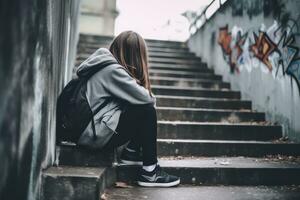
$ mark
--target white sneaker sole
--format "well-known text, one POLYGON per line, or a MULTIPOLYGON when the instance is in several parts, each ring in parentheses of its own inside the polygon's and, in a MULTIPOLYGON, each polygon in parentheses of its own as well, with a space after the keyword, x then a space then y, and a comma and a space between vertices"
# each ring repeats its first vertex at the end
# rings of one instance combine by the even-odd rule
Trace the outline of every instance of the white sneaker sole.
POLYGON ((143 182, 139 181, 137 182, 139 186, 148 187, 171 187, 176 186, 180 184, 180 179, 177 180, 173 182, 167 183, 159 183, 143 182))
POLYGON ((121 158, 120 162, 121 160, 121 164, 132 165, 141 165, 144 163, 140 161, 136 161, 122 160, 121 158))

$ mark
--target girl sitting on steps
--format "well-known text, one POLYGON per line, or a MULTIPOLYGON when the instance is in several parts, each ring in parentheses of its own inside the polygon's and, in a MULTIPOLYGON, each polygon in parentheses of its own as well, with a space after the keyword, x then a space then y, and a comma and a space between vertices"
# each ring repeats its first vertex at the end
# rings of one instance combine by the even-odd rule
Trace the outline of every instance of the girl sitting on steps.
POLYGON ((109 49, 100 48, 78 67, 77 72, 78 76, 83 74, 95 65, 105 65, 102 69, 96 73, 88 80, 86 94, 91 109, 94 110, 102 105, 102 109, 94 115, 95 124, 96 140, 93 136, 91 128, 87 127, 80 137, 78 143, 80 145, 93 148, 112 149, 128 143, 127 147, 123 151, 121 155, 121 161, 126 164, 135 164, 142 165, 138 179, 138 184, 141 186, 151 187, 155 186, 162 187, 168 187, 177 185, 181 182, 178 177, 170 175, 163 171, 158 164, 156 147, 157 139, 157 121, 155 105, 155 98, 151 92, 148 70, 147 48, 144 39, 137 33, 130 31, 126 31, 117 36, 113 41, 109 49), (106 65, 107 61, 115 64, 106 65))

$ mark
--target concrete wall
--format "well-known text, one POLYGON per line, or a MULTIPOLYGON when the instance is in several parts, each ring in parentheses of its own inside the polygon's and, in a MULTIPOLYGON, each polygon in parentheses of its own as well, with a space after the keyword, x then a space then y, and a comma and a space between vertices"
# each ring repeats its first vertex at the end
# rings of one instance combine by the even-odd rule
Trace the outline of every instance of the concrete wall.
POLYGON ((0 200, 27 199, 31 200, 39 198, 41 170, 47 167, 53 163, 55 150, 55 119, 56 99, 63 86, 70 78, 74 62, 77 39, 77 21, 79 10, 79 0, 59 0, 55 1, 41 0, 0 0, 0 7, 0 96, 0 156, 1 160, 0 169, 0 200))
POLYGON ((266 112, 268 120, 282 124, 286 135, 293 140, 300 140, 300 63, 299 55, 300 41, 300 1, 296 0, 288 0, 284 1, 278 0, 228 0, 195 34, 191 36, 188 42, 190 49, 202 58, 218 74, 223 75, 223 79, 230 82, 234 90, 241 90, 243 99, 253 100, 253 109, 266 112))
POLYGON ((81 33, 91 34, 98 35, 107 35, 109 36, 114 35, 115 25, 115 20, 118 15, 118 11, 116 9, 116 0, 82 0, 81 9, 80 8, 81 11, 79 29, 81 33))

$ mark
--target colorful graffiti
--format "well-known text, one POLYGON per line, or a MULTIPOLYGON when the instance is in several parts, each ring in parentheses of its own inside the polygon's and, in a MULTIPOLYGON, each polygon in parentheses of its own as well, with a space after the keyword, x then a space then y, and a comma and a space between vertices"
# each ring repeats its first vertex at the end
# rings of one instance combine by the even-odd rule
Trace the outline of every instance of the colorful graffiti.
POLYGON ((228 31, 228 24, 224 27, 220 28, 219 33, 218 42, 222 49, 224 58, 230 66, 231 72, 239 72, 238 63, 239 63, 239 59, 243 53, 244 50, 243 47, 246 41, 247 37, 247 33, 243 35, 241 30, 239 30, 236 26, 236 29, 235 34, 231 34, 233 33, 228 31))
POLYGON ((227 55, 230 55, 231 53, 231 49, 230 45, 232 40, 231 33, 229 33, 228 29, 228 25, 227 25, 224 27, 220 28, 219 33, 218 43, 219 43, 222 48, 223 52, 227 55))
POLYGON ((297 80, 298 87, 300 88, 300 80, 299 82, 300 78, 300 59, 296 59, 298 60, 294 60, 289 66, 286 73, 291 76, 296 80, 297 80))
MULTIPOLYGON (((242 50, 240 47, 237 51, 233 51, 236 49, 232 48, 232 41, 233 41, 231 32, 228 31, 228 25, 227 25, 224 27, 220 28, 219 33, 218 42, 222 49, 224 58, 230 66, 231 70, 231 72, 238 71, 238 70, 236 67, 236 59, 234 59, 235 57, 233 56, 235 52, 239 52, 236 54, 240 54, 242 50)), ((238 49, 238 43, 235 43, 238 49)))
POLYGON ((224 59, 228 64, 232 73, 239 72, 243 66, 251 66, 254 60, 257 60, 265 66, 268 71, 274 73, 276 78, 280 73, 282 76, 289 75, 296 80, 300 92, 300 57, 299 53, 300 39, 300 28, 297 23, 300 20, 294 20, 290 19, 284 26, 279 24, 275 21, 267 30, 263 24, 258 32, 254 31, 251 35, 249 30, 244 33, 240 27, 234 26, 230 32, 228 26, 220 27, 219 32, 218 43, 222 50, 224 59))
POLYGON ((266 65, 271 72, 272 70, 272 65, 269 59, 269 57, 276 49, 276 45, 268 36, 265 32, 261 31, 260 31, 258 36, 254 33, 253 32, 255 43, 252 45, 251 45, 249 50, 253 52, 253 55, 266 65))

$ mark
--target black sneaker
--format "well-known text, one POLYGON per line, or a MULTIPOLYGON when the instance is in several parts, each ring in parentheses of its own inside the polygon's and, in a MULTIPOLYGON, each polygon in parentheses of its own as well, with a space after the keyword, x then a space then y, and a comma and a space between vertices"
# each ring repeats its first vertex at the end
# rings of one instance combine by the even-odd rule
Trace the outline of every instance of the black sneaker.
POLYGON ((172 175, 170 175, 165 172, 161 169, 159 165, 158 164, 152 172, 148 172, 143 169, 142 168, 141 173, 138 180, 138 185, 146 187, 169 187, 176 186, 180 184, 180 178, 172 175))
POLYGON ((141 152, 139 151, 129 151, 125 148, 122 152, 120 158, 121 163, 123 164, 130 165, 141 165, 143 164, 142 159, 141 152))

